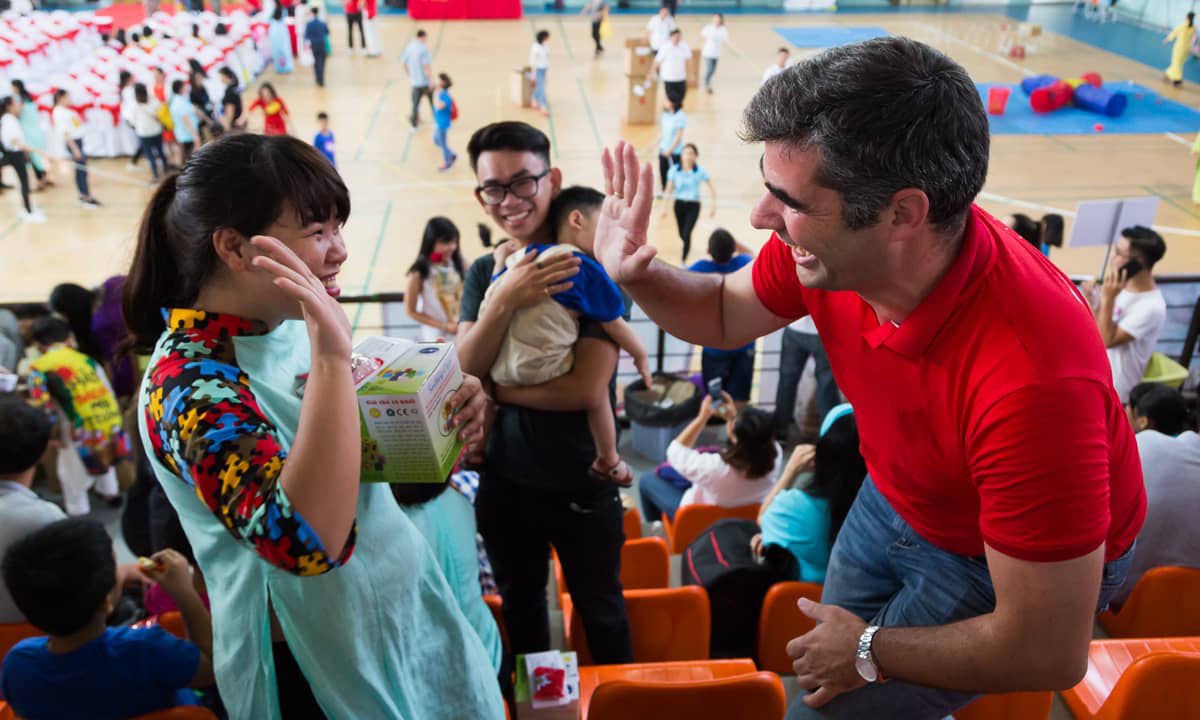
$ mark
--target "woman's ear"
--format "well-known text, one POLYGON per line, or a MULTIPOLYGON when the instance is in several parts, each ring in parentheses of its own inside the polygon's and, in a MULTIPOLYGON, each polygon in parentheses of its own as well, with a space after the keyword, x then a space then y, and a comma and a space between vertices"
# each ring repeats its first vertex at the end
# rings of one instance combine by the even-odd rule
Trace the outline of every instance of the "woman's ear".
POLYGON ((247 271, 252 269, 251 260, 258 254, 242 235, 232 228, 221 227, 215 231, 212 239, 214 250, 223 264, 233 271, 247 271))

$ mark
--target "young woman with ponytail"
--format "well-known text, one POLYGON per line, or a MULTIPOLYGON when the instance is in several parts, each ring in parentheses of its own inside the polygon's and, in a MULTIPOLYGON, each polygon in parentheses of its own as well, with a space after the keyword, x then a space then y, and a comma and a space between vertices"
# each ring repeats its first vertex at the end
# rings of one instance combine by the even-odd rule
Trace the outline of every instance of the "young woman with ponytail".
MULTIPOLYGON (((139 430, 159 482, 177 511, 208 584, 214 620, 214 654, 218 685, 231 718, 504 717, 502 701, 489 655, 463 615, 428 545, 382 484, 360 484, 361 437, 351 369, 351 329, 338 301, 337 275, 347 255, 340 231, 350 212, 349 193, 334 169, 314 148, 295 138, 238 133, 209 142, 159 185, 143 217, 124 297, 125 317, 136 349, 153 352, 139 398, 139 430)), ((469 377, 451 401, 460 408, 454 421, 467 443, 479 442, 484 401, 478 381, 469 377)))

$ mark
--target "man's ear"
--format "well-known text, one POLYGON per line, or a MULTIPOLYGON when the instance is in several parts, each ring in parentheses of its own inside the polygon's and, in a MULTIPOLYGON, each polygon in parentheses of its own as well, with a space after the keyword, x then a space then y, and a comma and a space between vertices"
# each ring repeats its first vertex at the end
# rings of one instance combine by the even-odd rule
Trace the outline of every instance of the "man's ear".
POLYGON ((1144 416, 1136 416, 1135 414, 1133 423, 1135 432, 1140 432, 1150 428, 1149 418, 1144 416))
POLYGON ((904 188, 893 195, 891 205, 891 223, 895 229, 906 228, 910 230, 916 230, 929 221, 930 201, 925 192, 916 188, 904 188))
POLYGON ((252 269, 251 261, 257 254, 245 238, 235 230, 231 228, 222 227, 214 231, 212 239, 214 250, 223 264, 233 271, 247 271, 252 269))
POLYGON ((557 197, 561 190, 562 186, 562 174, 560 169, 556 168, 551 168, 549 178, 551 182, 552 193, 552 197, 557 197))

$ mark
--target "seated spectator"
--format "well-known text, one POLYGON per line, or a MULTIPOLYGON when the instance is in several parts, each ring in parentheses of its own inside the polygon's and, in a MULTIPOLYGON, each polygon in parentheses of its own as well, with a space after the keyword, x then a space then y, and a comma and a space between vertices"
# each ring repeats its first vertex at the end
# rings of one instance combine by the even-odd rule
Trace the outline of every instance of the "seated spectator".
POLYGON ((1194 419, 1189 419, 1187 404, 1178 390, 1159 384, 1141 383, 1130 392, 1130 403, 1147 496, 1147 510, 1145 522, 1136 542, 1126 581, 1114 597, 1114 605, 1122 604, 1143 574, 1153 568, 1163 566, 1200 567, 1200 525, 1195 521, 1200 515, 1200 442, 1194 419))
POLYGON ((128 439, 123 429, 120 408, 103 370, 94 359, 75 349, 70 328, 63 319, 53 316, 38 318, 33 324, 33 338, 41 355, 33 362, 30 376, 31 396, 33 402, 55 416, 60 410, 65 416, 64 446, 59 451, 58 468, 63 488, 64 504, 69 515, 87 514, 91 509, 87 491, 93 486, 98 494, 119 505, 119 488, 114 465, 129 455, 128 439))
MULTIPOLYGON (((703 347, 701 361, 702 378, 706 386, 713 378, 720 378, 724 389, 739 403, 749 402, 755 356, 754 342, 732 350, 703 347)), ((753 261, 753 252, 739 243, 727 230, 717 228, 711 235, 708 242, 709 257, 697 261, 687 268, 690 272, 725 274, 733 273, 753 261)))
POLYGON ((143 571, 167 589, 179 605, 191 641, 178 639, 160 628, 106 627, 105 622, 121 594, 111 539, 101 524, 85 518, 68 518, 43 527, 14 544, 3 557, 3 577, 17 605, 33 625, 49 635, 20 641, 7 655, 0 670, 0 693, 23 720, 78 718, 118 720, 181 705, 197 705, 193 689, 213 684, 211 618, 192 587, 187 560, 170 550, 155 555, 143 571))
POLYGON ((465 496, 450 488, 450 482, 440 484, 430 483, 391 484, 392 494, 405 513, 429 543, 464 615, 490 655, 494 671, 500 672, 503 650, 499 631, 493 616, 483 600, 479 578, 479 559, 476 543, 476 523, 473 505, 465 496))
POLYGON ((1091 303, 1108 355, 1113 374, 1113 383, 1122 402, 1128 403, 1130 390, 1141 381, 1166 319, 1166 302, 1152 275, 1152 268, 1165 254, 1165 243, 1159 234, 1147 227, 1133 226, 1123 230, 1122 235, 1113 246, 1103 281, 1097 294, 1095 282, 1088 281, 1083 284, 1082 290, 1091 303))
POLYGON ((769 493, 779 471, 782 451, 774 439, 773 418, 769 413, 750 406, 738 411, 730 394, 723 391, 721 405, 714 411, 711 397, 706 394, 697 416, 668 446, 667 459, 671 467, 690 483, 690 487, 682 488, 652 471, 641 476, 639 487, 644 516, 648 522, 660 521, 664 514, 672 521, 678 508, 687 505, 702 504, 732 507, 760 503, 769 493), (726 421, 727 444, 720 452, 703 452, 693 447, 703 429, 714 414, 726 421))
MULTIPOLYGON (((49 444, 53 427, 46 414, 17 398, 2 398, 0 402, 0 556, 17 541, 37 529, 67 517, 57 505, 41 499, 31 490, 35 470, 49 444)), ((0 582, 0 623, 19 623, 28 621, 14 603, 6 585, 0 582)))
POLYGON ((823 583, 833 543, 866 475, 865 462, 859 450, 859 437, 851 405, 842 403, 825 416, 817 445, 797 445, 771 493, 764 501, 758 520, 762 531, 750 541, 756 556, 763 557, 766 546, 777 545, 786 549, 796 558, 799 570, 798 581, 823 583), (804 472, 812 470, 806 479, 804 472))

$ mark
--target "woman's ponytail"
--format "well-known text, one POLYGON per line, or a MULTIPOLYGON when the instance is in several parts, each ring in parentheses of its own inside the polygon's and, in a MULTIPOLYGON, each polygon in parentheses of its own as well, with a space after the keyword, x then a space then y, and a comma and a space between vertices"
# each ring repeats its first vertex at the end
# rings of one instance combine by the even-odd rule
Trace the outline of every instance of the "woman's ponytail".
POLYGON ((171 241, 171 214, 177 191, 178 173, 170 173, 157 187, 143 215, 138 233, 137 245, 123 290, 123 314, 130 334, 127 342, 128 348, 141 353, 150 352, 166 327, 161 310, 174 306, 181 285, 190 284, 180 274, 171 241))

